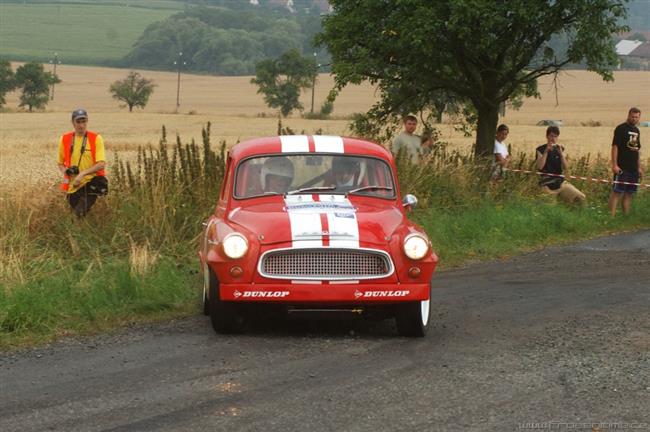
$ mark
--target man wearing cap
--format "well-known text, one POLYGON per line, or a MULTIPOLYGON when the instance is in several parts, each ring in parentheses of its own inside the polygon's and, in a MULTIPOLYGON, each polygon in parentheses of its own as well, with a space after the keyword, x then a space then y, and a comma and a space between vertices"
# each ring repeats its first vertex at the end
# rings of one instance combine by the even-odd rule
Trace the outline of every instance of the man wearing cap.
POLYGON ((58 168, 64 179, 60 189, 66 192, 68 202, 77 216, 84 216, 94 204, 98 196, 107 193, 107 183, 104 179, 105 159, 105 152, 103 140, 99 134, 87 130, 88 114, 84 109, 77 109, 72 112, 72 124, 75 130, 61 136, 58 148, 58 168), (95 180, 104 180, 103 182, 95 180))

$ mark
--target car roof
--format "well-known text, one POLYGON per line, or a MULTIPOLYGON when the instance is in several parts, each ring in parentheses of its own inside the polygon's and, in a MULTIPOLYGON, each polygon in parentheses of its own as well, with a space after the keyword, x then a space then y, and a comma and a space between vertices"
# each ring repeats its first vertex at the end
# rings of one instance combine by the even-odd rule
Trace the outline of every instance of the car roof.
POLYGON ((265 137, 257 138, 241 142, 233 146, 230 150, 230 154, 234 161, 238 161, 256 155, 302 153, 339 153, 372 156, 387 160, 392 160, 392 155, 389 150, 378 144, 373 142, 357 138, 323 135, 282 135, 284 136, 265 137))

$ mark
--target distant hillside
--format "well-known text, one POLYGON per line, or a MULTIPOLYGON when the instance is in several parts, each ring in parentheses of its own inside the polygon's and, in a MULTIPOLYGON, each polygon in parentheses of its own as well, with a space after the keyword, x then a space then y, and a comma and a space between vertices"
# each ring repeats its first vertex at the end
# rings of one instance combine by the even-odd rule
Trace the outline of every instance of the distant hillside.
POLYGON ((40 1, 29 0, 16 2, 1 0, 0 5, 0 56, 6 57, 12 60, 33 60, 47 62, 52 59, 55 51, 62 62, 76 64, 94 64, 99 65, 112 64, 126 55, 147 26, 154 22, 160 21, 182 10, 186 6, 186 2, 167 0, 138 0, 120 1, 114 0, 40 1))
MULTIPOLYGON (((316 51, 311 44, 312 36, 320 30, 320 14, 322 7, 329 8, 327 3, 320 0, 296 0, 292 2, 272 0, 261 0, 252 3, 247 0, 0 0, 0 56, 15 60, 32 60, 49 63, 57 52, 59 62, 70 64, 104 65, 122 67, 138 67, 165 70, 174 69, 179 52, 184 52, 184 69, 199 72, 230 75, 253 74, 256 61, 276 56, 291 48, 296 48, 308 55, 316 51)), ((320 54, 319 60, 326 64, 325 57, 320 54)))

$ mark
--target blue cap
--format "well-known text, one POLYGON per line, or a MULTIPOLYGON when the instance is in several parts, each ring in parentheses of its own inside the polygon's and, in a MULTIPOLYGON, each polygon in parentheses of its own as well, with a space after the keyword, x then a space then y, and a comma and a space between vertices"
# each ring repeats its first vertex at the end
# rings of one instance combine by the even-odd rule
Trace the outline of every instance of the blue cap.
POLYGON ((87 114, 86 110, 79 108, 77 109, 75 109, 72 113, 72 119, 73 121, 79 118, 88 118, 88 114, 87 114))

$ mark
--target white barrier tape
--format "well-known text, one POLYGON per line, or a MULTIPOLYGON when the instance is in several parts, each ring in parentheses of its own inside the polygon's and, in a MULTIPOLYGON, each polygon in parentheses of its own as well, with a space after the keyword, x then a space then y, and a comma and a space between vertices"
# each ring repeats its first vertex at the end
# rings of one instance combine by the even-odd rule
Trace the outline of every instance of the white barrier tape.
POLYGON ((516 169, 507 168, 503 168, 504 171, 509 171, 530 174, 536 174, 542 176, 558 177, 562 178, 575 179, 598 182, 600 183, 632 185, 650 188, 650 184, 635 183, 629 182, 601 179, 580 176, 566 175, 547 173, 540 172, 536 171, 516 169))

